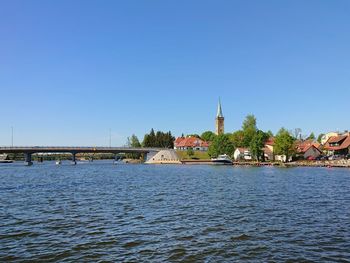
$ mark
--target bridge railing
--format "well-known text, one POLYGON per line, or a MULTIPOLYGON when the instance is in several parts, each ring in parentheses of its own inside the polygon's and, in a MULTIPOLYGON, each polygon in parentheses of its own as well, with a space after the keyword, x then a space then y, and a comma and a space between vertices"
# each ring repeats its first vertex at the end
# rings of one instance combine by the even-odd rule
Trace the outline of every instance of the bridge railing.
POLYGON ((117 147, 97 146, 12 146, 0 146, 0 150, 38 150, 42 149, 49 150, 56 150, 54 149, 61 150, 128 150, 126 149, 135 150, 139 150, 141 151, 148 150, 159 151, 164 149, 162 148, 145 148, 139 147, 135 148, 131 147, 117 147))
MULTIPOLYGON (((120 146, 116 147, 100 146, 0 146, 1 149, 16 149, 31 148, 35 148, 56 149, 56 148, 63 149, 76 149, 74 148, 89 149, 93 148, 102 149, 127 149, 129 148, 136 149, 137 148, 129 147, 120 146)), ((138 150, 139 149, 146 149, 148 148, 137 147, 138 150)))

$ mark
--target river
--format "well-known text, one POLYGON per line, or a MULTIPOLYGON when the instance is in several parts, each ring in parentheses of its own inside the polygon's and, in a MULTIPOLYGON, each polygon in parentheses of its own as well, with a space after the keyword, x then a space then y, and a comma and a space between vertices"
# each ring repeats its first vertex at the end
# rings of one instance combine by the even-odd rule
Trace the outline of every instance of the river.
POLYGON ((111 161, 96 161, 92 163, 79 163, 75 166, 64 163, 59 167, 52 162, 36 163, 30 168, 17 163, 0 165, 0 262, 46 261, 55 262, 100 261, 123 262, 232 262, 236 261, 257 262, 326 262, 350 262, 350 169, 250 167, 175 165, 112 165, 111 161))

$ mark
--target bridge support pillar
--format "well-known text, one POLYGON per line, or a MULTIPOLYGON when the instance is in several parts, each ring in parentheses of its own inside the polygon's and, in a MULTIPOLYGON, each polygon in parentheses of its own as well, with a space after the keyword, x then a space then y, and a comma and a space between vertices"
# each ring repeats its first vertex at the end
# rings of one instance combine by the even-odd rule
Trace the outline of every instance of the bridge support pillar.
POLYGON ((117 164, 117 163, 119 159, 119 157, 117 153, 115 154, 114 155, 114 159, 113 164, 117 164))
POLYGON ((142 156, 143 163, 144 162, 148 161, 147 160, 147 153, 143 153, 142 156))
POLYGON ((76 153, 73 152, 72 155, 72 163, 71 161, 72 165, 76 165, 77 164, 76 159, 76 153))
POLYGON ((32 159, 32 154, 30 153, 24 153, 25 161, 26 162, 24 162, 26 166, 31 166, 33 164, 32 159))

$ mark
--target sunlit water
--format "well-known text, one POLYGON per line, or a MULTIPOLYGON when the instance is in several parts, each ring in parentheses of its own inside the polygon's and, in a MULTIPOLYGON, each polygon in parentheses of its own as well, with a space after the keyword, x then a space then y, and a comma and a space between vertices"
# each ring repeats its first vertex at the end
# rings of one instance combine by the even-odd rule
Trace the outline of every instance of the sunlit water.
POLYGON ((302 168, 254 168, 177 165, 171 166, 123 165, 113 165, 109 162, 97 162, 84 164, 55 166, 52 161, 24 168, 21 164, 0 165, 0 261, 43 261, 72 262, 81 261, 146 262, 219 262, 247 261, 252 262, 302 262, 309 261, 320 262, 327 261, 350 262, 350 169, 302 168))

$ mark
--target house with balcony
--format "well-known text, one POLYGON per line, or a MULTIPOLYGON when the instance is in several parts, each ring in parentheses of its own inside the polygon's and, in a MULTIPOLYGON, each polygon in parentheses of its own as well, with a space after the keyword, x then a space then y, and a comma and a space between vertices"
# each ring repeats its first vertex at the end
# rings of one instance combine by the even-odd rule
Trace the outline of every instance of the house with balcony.
POLYGON ((348 132, 342 135, 334 136, 333 136, 329 138, 324 147, 327 151, 328 153, 328 155, 346 155, 350 153, 350 133, 348 132))

